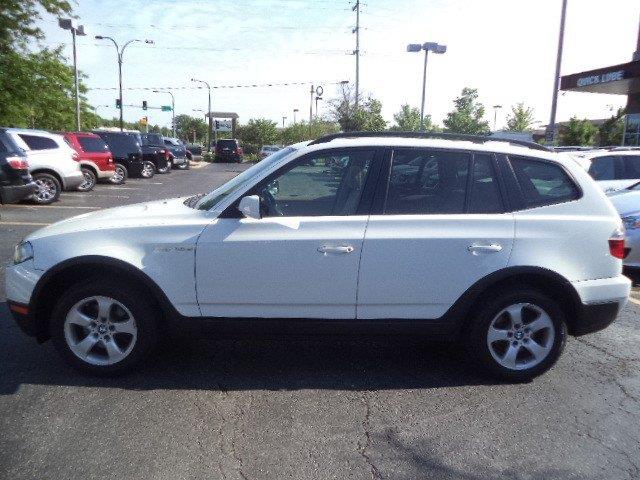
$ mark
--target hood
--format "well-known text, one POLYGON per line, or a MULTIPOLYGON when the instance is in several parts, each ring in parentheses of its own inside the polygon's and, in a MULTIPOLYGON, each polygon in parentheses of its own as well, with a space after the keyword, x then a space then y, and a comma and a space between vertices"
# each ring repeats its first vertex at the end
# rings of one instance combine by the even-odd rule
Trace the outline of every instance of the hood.
POLYGON ((640 212, 640 191, 632 190, 622 190, 610 194, 608 197, 618 212, 620 216, 625 216, 631 213, 640 212))
POLYGON ((184 205, 185 197, 142 203, 113 208, 88 213, 73 217, 53 224, 36 231, 29 235, 25 240, 34 240, 45 237, 83 231, 98 230, 107 230, 145 227, 150 226, 179 225, 199 223, 205 224, 213 219, 208 212, 194 209, 184 205))

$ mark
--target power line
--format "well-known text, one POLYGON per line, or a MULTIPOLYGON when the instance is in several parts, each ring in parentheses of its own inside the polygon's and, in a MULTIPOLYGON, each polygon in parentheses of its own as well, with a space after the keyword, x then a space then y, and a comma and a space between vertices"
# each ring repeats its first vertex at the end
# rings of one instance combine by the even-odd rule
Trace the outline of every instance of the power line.
MULTIPOLYGON (((315 81, 282 82, 276 83, 252 84, 220 85, 211 85, 211 89, 224 89, 247 88, 261 88, 283 86, 291 86, 308 85, 316 82, 324 84, 340 84, 342 81, 315 81)), ((170 90, 198 90, 207 87, 199 86, 166 86, 162 87, 127 87, 122 90, 163 90, 161 89, 170 90)), ((88 88, 88 90, 117 90, 117 87, 94 87, 92 88, 88 88)))

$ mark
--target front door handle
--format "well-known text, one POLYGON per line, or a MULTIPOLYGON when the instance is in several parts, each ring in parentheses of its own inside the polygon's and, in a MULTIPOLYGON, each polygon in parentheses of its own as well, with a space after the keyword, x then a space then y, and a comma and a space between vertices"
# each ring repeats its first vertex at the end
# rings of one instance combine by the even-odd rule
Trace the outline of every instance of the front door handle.
POLYGON ((468 247, 468 251, 473 255, 477 255, 480 253, 489 253, 500 252, 503 247, 499 244, 492 243, 494 244, 483 245, 481 244, 473 244, 468 247))
POLYGON ((325 254, 332 253, 336 253, 343 254, 350 253, 354 251, 354 247, 350 245, 336 246, 332 246, 325 245, 318 247, 317 252, 325 254))

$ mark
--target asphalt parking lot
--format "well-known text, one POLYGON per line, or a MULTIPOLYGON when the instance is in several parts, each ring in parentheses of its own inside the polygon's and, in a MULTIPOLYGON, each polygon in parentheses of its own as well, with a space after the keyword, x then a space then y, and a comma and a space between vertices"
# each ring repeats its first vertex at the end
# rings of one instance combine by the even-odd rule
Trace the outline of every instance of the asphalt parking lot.
MULTIPOLYGON (((58 478, 291 479, 495 479, 640 479, 640 300, 634 298, 608 330, 570 341, 556 368, 529 384, 512 385, 496 383, 478 374, 466 363, 459 345, 426 345, 401 339, 359 338, 217 338, 211 335, 173 335, 135 374, 117 379, 98 379, 80 375, 62 363, 50 344, 38 345, 15 327, 4 304, 0 304, 0 479, 58 478)), ((0 207, 0 268, 10 261, 13 245, 28 233, 48 223, 102 208, 207 191, 237 174, 245 165, 208 165, 202 168, 156 176, 150 180, 129 180, 121 187, 98 185, 92 193, 65 193, 57 204, 42 207, 18 205, 0 207)), ((0 295, 4 295, 4 274, 0 270, 0 295)))

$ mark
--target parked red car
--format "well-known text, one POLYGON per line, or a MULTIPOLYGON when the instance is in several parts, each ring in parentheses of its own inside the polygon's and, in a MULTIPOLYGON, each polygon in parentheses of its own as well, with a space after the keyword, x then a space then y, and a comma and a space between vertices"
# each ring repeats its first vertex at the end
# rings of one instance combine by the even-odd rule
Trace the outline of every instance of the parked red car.
POLYGON ((63 134, 66 141, 78 154, 77 160, 81 165, 81 169, 85 178, 85 183, 80 186, 79 190, 84 191, 88 191, 92 189, 99 180, 109 180, 113 183, 124 184, 124 177, 118 181, 114 181, 114 175, 116 171, 112 154, 107 145, 100 136, 93 133, 83 132, 67 132, 63 134))

